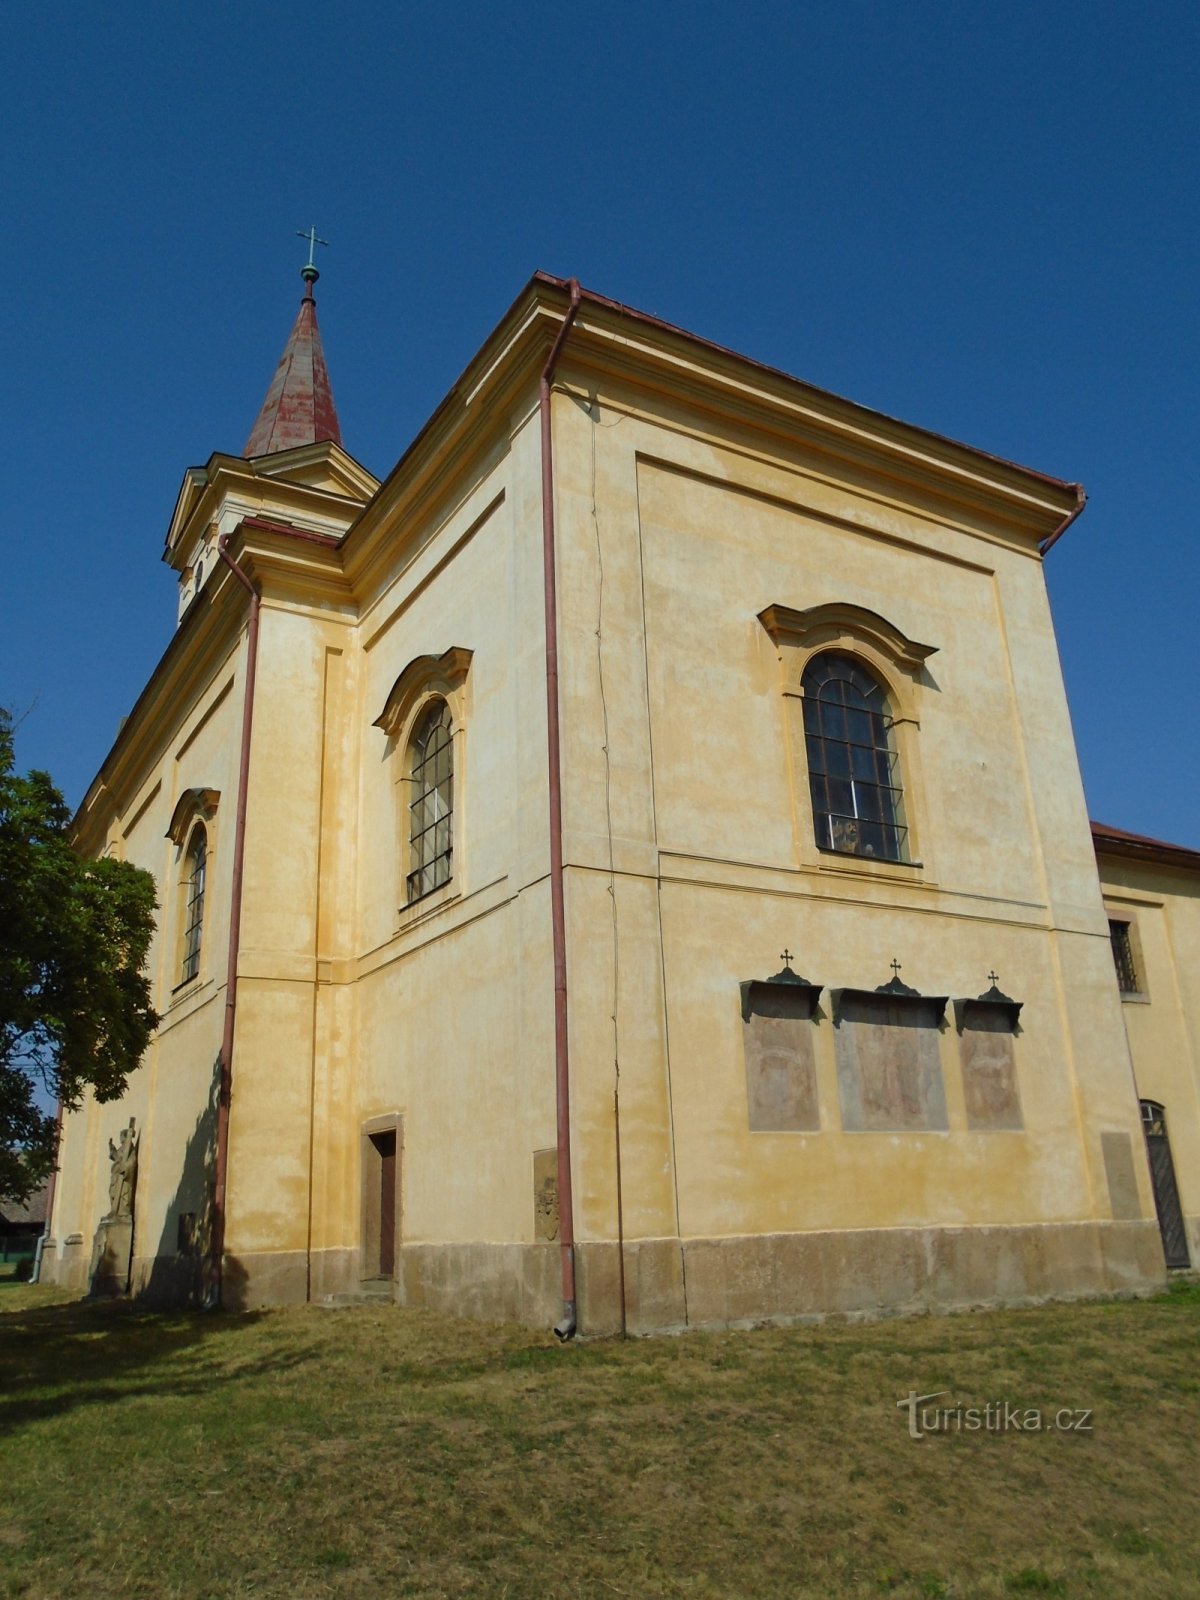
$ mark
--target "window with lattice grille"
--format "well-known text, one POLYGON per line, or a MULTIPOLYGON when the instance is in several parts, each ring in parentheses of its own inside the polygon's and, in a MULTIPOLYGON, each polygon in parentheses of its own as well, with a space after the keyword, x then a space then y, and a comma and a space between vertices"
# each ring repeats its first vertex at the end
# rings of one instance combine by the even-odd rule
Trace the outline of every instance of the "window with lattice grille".
POLYGON ((908 860, 899 759, 894 743, 890 708, 884 687, 863 664, 849 656, 828 652, 813 657, 804 670, 802 681, 807 760, 817 845, 822 849, 896 861, 908 860))
POLYGON ((437 701, 422 718, 410 746, 409 869, 407 876, 407 902, 418 900, 449 881, 451 875, 453 802, 453 728, 449 706, 443 701, 437 701))
POLYGON ((1135 961, 1130 922, 1122 920, 1109 919, 1110 940, 1120 989, 1122 993, 1136 994, 1141 992, 1137 967, 1135 961))
POLYGON ((181 983, 189 982, 199 975, 204 913, 207 858, 207 837, 203 826, 198 826, 193 833, 187 853, 184 879, 185 901, 182 946, 181 983))

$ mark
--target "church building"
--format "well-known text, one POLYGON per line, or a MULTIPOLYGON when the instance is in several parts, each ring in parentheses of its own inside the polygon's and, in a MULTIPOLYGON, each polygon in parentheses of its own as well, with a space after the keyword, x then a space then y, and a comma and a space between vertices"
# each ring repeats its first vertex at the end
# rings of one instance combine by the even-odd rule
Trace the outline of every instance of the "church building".
POLYGON ((1152 1290, 1200 1249, 1200 853, 1088 823, 1042 562, 1085 504, 1081 488, 877 413, 554 276, 535 274, 383 483, 344 448, 320 339, 310 263, 298 317, 244 451, 187 470, 166 535, 165 558, 179 576, 179 626, 79 808, 78 848, 131 860, 155 874, 161 910, 151 966, 161 1025, 123 1100, 66 1115, 42 1276, 72 1286, 229 1307, 378 1298, 592 1334, 1152 1290))

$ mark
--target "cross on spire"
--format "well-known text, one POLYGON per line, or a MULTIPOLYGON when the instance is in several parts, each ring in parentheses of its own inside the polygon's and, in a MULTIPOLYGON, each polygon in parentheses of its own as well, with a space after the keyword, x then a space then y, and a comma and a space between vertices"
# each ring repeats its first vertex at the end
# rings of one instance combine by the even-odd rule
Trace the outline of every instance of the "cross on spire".
POLYGON ((899 973, 902 970, 902 966, 895 957, 890 965, 895 976, 898 977, 899 973))
POLYGON ((994 970, 988 973, 989 981, 994 985, 998 983, 998 975, 994 970))
POLYGON ((781 957, 786 967, 789 967, 793 957, 791 952, 785 947, 784 951, 781 953, 781 957))
POLYGON ((315 270, 314 255, 316 245, 328 246, 329 241, 317 236, 315 226, 306 231, 297 230, 297 236, 306 239, 309 244, 309 252, 307 268, 315 270))

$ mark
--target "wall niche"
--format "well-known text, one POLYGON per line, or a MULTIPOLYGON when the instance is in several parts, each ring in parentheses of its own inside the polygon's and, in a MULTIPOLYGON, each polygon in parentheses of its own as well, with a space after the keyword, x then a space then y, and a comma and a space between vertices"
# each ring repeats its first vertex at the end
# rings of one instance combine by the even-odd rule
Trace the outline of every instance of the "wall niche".
POLYGON ((771 979, 744 981, 740 986, 749 1130, 755 1132, 819 1132, 820 1128, 814 1045, 818 998, 823 986, 810 983, 793 972, 785 952, 785 967, 771 979))
POLYGON ((949 1129, 939 1046, 940 1029, 948 997, 924 996, 899 980, 897 963, 894 979, 872 991, 848 988, 833 991, 835 1010, 835 1052, 843 1128, 849 1132, 900 1132, 949 1129))
POLYGON ((955 1000, 955 1013, 960 1042, 960 1059, 968 1130, 976 1131, 1022 1130, 1024 1126, 1015 1065, 1014 1041, 1022 1004, 1002 993, 993 974, 991 988, 977 997, 955 1000))

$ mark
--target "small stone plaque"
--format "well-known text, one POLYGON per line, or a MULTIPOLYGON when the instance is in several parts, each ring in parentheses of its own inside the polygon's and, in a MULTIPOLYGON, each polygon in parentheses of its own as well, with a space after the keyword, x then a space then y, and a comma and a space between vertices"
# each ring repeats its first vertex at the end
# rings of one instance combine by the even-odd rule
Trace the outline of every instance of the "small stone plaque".
POLYGON ((557 1149, 551 1148, 535 1151, 533 1157, 533 1174, 535 1238, 549 1242, 557 1241, 559 1234, 559 1202, 557 1164, 557 1149))
POLYGON ((1112 1213, 1115 1220, 1140 1220, 1143 1214, 1138 1193, 1131 1138, 1129 1134, 1117 1131, 1106 1131, 1101 1134, 1102 1149, 1112 1213))

